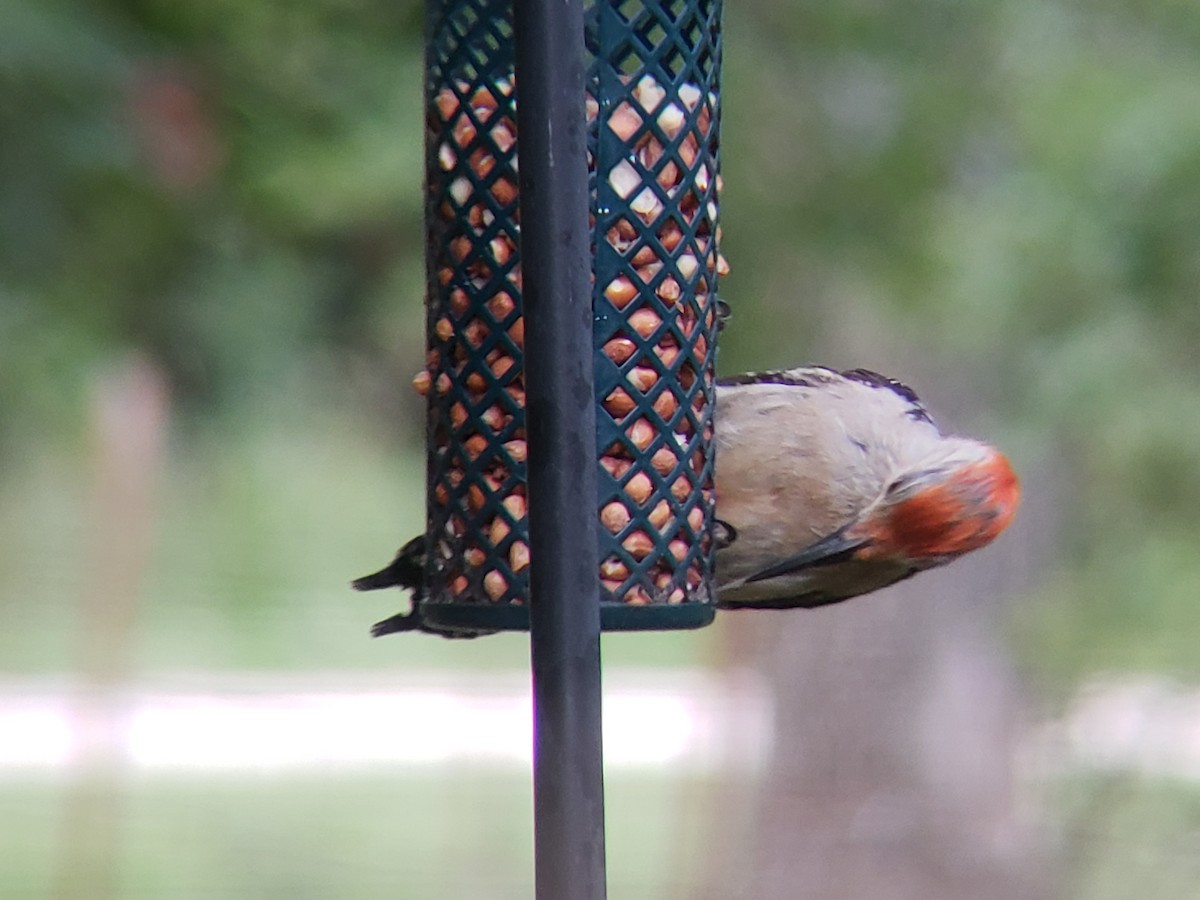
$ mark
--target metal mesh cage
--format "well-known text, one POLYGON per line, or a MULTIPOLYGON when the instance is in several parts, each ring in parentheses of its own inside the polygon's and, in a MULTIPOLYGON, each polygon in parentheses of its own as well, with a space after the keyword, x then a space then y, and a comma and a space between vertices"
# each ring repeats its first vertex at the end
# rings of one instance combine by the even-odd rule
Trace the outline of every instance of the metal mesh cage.
MULTIPOLYGON (((713 411, 717 275, 724 270, 717 223, 720 26, 720 0, 601 0, 587 6, 589 165, 595 262, 593 295, 599 484, 601 616, 605 628, 667 628, 703 625, 712 618, 713 411)), ((428 397, 428 503, 425 620, 457 629, 527 627, 528 565, 524 396, 516 125, 511 4, 506 0, 428 3, 427 114, 428 358, 414 385, 428 397)))

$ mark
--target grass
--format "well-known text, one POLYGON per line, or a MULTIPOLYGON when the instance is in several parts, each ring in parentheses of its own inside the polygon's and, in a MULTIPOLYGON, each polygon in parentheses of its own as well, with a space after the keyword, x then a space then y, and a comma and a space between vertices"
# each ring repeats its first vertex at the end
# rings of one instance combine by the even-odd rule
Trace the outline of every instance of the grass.
MULTIPOLYGON (((116 833, 118 894, 123 900, 241 898, 431 900, 515 900, 532 896, 532 808, 528 776, 511 770, 492 773, 443 769, 408 773, 338 769, 304 777, 255 776, 135 779, 124 783, 118 805, 123 814, 116 833)), ((670 777, 619 774, 608 778, 608 851, 610 896, 636 900, 682 895, 693 876, 686 866, 704 835, 682 817, 690 784, 670 777)), ((56 821, 62 785, 41 783, 7 787, 0 795, 0 897, 46 896, 53 870, 62 862, 61 822, 56 821)))
POLYGON ((1189 783, 1116 775, 1068 777, 1055 787, 1067 822, 1065 834, 1065 882, 1062 897, 1072 900, 1127 900, 1133 896, 1153 900, 1191 900, 1200 884, 1200 787, 1189 783))
MULTIPOLYGON (((528 775, 512 769, 484 770, 446 767, 404 771, 337 768, 298 776, 245 773, 229 775, 130 777, 118 784, 115 831, 117 894, 124 900, 204 900, 208 898, 392 900, 526 900, 533 894, 532 805, 528 775)), ((1193 898, 1200 876, 1200 789, 1179 783, 1118 776, 1070 776, 1053 788, 1067 821, 1061 837, 1066 867, 1056 896, 1062 900, 1124 900, 1133 896, 1164 900, 1193 898)), ((606 777, 608 895, 623 900, 646 900, 688 896, 702 875, 707 825, 693 815, 705 784, 665 772, 656 774, 616 772, 606 777)), ((63 784, 53 779, 6 785, 0 792, 0 897, 45 897, 63 860, 63 784)))

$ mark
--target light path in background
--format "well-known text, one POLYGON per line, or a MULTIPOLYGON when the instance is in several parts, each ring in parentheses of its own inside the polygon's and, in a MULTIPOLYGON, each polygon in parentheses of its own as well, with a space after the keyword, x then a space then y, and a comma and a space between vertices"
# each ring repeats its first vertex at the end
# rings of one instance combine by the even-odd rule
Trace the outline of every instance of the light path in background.
MULTIPOLYGON (((141 684, 127 692, 108 715, 88 711, 66 682, 0 680, 0 780, 60 772, 88 755, 89 741, 110 740, 117 758, 138 771, 301 770, 337 765, 429 767, 458 762, 525 770, 530 766, 531 712, 527 675, 520 673, 397 673, 392 684, 336 672, 326 676, 194 675, 141 684)), ((605 674, 605 757, 608 768, 712 772, 733 767, 750 774, 764 767, 771 750, 772 702, 765 687, 748 674, 728 676, 699 670, 611 670, 605 674)), ((1072 771, 1126 772, 1200 782, 1200 689, 1149 677, 1097 681, 1081 692, 1063 718, 1035 729, 1028 745, 1031 767, 1046 776, 1072 771)))
MULTIPOLYGON (((106 711, 87 708, 65 682, 0 681, 0 779, 60 771, 88 757, 88 746, 111 745, 112 757, 136 769, 149 771, 242 770, 300 770, 336 765, 432 766, 460 762, 528 769, 531 755, 531 707, 528 674, 397 673, 387 684, 333 672, 326 677, 192 676, 135 685, 106 711)), ((604 709, 605 760, 608 768, 671 768, 691 772, 719 771, 733 764, 752 773, 768 760, 772 711, 764 689, 747 676, 720 677, 708 672, 668 670, 611 670, 605 674, 604 709)))
POLYGON ((1052 774, 1057 770, 1136 773, 1144 776, 1200 782, 1200 688, 1155 676, 1125 676, 1093 681, 1077 695, 1064 719, 1040 728, 1035 747, 1052 774))

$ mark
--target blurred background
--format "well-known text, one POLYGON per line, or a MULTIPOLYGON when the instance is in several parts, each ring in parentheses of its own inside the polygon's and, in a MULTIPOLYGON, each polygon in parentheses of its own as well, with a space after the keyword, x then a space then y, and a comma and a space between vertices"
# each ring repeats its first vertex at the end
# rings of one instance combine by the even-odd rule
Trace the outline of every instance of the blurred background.
MULTIPOLYGON (((347 581, 382 564, 423 523, 422 405, 407 383, 422 363, 422 8, 412 0, 5 0, 0 22, 0 896, 95 898, 524 898, 532 895, 527 638, 511 635, 457 643, 413 636, 369 641, 366 627, 398 609, 399 596, 352 595, 347 581)), ((943 425, 1000 444, 1022 474, 1026 500, 1014 527, 991 548, 871 598, 810 613, 724 615, 703 632, 605 637, 609 892, 615 898, 1186 898, 1200 885, 1200 254, 1200 5, 1170 0, 740 2, 727 9, 723 139, 725 296, 736 310, 719 361, 724 373, 810 362, 875 368, 915 385, 943 425)))

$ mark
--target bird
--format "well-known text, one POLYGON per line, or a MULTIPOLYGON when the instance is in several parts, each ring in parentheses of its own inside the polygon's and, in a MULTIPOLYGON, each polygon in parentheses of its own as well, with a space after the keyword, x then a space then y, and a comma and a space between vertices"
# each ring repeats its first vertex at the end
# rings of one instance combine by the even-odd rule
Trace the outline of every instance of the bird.
MULTIPOLYGON (((863 368, 844 370, 812 365, 719 378, 714 412, 716 525, 716 607, 726 610, 816 608, 867 594, 986 546, 1008 527, 1020 502, 1020 484, 1006 455, 985 442, 941 432, 915 392, 902 382, 863 368)), ((353 582, 360 591, 396 585, 413 591, 413 611, 382 621, 372 628, 375 635, 422 628, 418 607, 423 598, 424 538, 409 541, 386 568, 353 582)))
POLYGON ((426 596, 424 577, 426 546, 425 535, 418 535, 407 542, 399 549, 391 562, 382 569, 354 580, 350 585, 357 591, 367 591, 395 587, 411 591, 411 603, 409 612, 396 614, 373 625, 370 632, 373 637, 413 630, 439 634, 444 633, 428 627, 420 614, 420 607, 426 596))
POLYGON ((986 546, 1009 526, 1020 500, 1020 484, 1005 454, 984 442, 942 433, 914 391, 901 382, 866 369, 840 371, 820 366, 733 376, 718 382, 715 416, 717 549, 716 565, 717 607, 727 609, 814 608, 867 594, 986 546))

